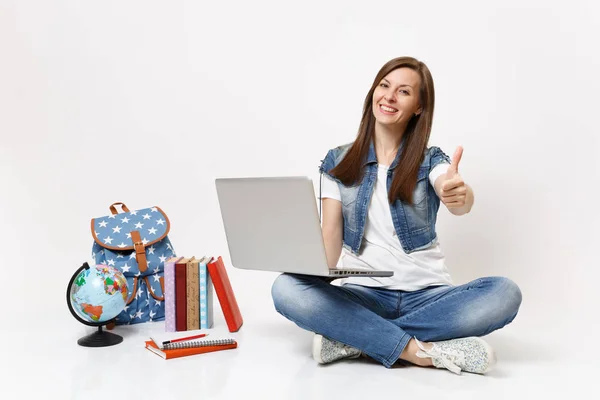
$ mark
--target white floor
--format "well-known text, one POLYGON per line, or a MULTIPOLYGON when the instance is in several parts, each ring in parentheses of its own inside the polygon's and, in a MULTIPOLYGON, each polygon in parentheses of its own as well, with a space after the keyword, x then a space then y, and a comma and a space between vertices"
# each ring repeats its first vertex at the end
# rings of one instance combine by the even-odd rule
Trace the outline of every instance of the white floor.
POLYGON ((324 366, 317 365, 311 357, 311 333, 301 330, 260 301, 255 308, 245 307, 245 323, 238 333, 228 333, 218 305, 216 311, 215 328, 209 331, 211 338, 234 337, 239 343, 238 349, 171 360, 164 360, 144 349, 144 340, 154 332, 163 332, 164 322, 118 327, 113 331, 125 337, 121 344, 104 348, 84 348, 75 344, 78 338, 95 330, 80 324, 63 310, 48 314, 61 317, 46 321, 48 329, 42 330, 43 320, 3 325, 1 334, 4 345, 2 359, 2 399, 36 398, 50 394, 61 399, 218 399, 254 398, 267 399, 304 399, 371 398, 383 396, 446 399, 483 398, 487 399, 560 397, 585 392, 597 381, 599 371, 597 357, 592 356, 593 345, 576 348, 574 342, 565 335, 554 332, 534 336, 518 321, 502 330, 488 335, 487 339, 496 350, 499 361, 495 370, 485 376, 466 374, 458 376, 444 370, 404 367, 389 369, 368 360, 351 360, 324 366))

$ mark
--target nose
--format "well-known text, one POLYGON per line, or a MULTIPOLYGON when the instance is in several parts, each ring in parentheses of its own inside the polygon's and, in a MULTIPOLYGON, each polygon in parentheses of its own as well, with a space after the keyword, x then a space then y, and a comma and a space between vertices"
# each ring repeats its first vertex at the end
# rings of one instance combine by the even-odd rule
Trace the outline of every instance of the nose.
POLYGON ((395 102, 396 98, 395 96, 395 92, 393 90, 389 90, 391 91, 387 91, 384 95, 384 99, 388 102, 391 103, 395 102))

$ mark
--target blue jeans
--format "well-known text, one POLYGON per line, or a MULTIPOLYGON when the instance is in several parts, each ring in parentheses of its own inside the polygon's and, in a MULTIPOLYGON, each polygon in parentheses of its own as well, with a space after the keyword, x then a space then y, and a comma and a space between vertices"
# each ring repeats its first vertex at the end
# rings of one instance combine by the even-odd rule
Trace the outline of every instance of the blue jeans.
POLYGON ((515 318, 522 300, 520 288, 511 280, 501 277, 491 277, 481 278, 460 286, 434 286, 411 292, 375 288, 351 284, 341 286, 331 285, 328 278, 284 273, 277 277, 272 287, 272 294, 275 310, 302 328, 359 349, 388 368, 394 364, 412 337, 422 341, 437 341, 470 336, 483 336, 508 324, 515 318))

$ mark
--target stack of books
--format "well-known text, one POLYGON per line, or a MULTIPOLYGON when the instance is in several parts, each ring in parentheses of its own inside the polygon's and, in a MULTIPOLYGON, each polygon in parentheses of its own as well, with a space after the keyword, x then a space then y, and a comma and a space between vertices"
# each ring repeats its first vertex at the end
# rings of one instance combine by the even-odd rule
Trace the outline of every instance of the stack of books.
POLYGON ((191 257, 172 257, 166 260, 164 268, 165 284, 165 330, 169 332, 208 329, 212 328, 214 324, 213 305, 213 288, 216 293, 230 332, 238 331, 243 322, 241 314, 223 262, 222 257, 215 258, 208 256, 199 257, 191 257))

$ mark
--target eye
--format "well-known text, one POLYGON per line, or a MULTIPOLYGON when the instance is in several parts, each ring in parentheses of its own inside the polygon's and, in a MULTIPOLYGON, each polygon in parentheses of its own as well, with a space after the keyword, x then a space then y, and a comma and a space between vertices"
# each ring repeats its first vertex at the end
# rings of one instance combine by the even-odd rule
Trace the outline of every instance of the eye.
POLYGON ((380 83, 380 85, 378 86, 386 88, 389 86, 385 83, 380 83))
POLYGON ((407 95, 411 94, 406 90, 402 89, 401 88, 400 93, 407 95))

